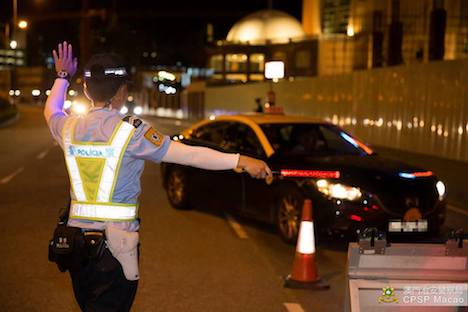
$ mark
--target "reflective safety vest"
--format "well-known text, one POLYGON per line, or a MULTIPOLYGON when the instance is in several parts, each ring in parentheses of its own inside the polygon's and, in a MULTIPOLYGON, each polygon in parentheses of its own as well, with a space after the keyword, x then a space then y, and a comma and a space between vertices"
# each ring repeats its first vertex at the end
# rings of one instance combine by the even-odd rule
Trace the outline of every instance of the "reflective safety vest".
POLYGON ((105 221, 131 221, 137 217, 137 205, 112 202, 113 193, 117 180, 122 159, 128 144, 135 130, 131 124, 121 121, 117 126, 108 142, 80 142, 74 140, 74 131, 78 118, 71 117, 67 119, 62 132, 63 145, 66 163, 72 189, 76 199, 71 202, 69 218, 74 219, 105 221))

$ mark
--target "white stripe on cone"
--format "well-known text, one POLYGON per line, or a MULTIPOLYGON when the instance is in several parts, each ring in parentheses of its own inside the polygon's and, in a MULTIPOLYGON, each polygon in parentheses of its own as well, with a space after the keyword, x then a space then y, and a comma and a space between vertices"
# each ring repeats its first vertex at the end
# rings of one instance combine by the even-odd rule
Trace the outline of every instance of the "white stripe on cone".
POLYGON ((299 237, 296 251, 302 254, 314 254, 315 252, 315 245, 314 228, 313 221, 302 221, 300 226, 299 237))

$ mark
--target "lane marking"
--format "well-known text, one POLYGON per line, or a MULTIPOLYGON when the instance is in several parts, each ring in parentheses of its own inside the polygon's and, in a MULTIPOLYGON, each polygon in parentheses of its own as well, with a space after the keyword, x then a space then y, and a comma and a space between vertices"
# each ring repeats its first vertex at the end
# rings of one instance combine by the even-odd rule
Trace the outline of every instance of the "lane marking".
POLYGON ((305 312, 301 305, 296 303, 283 303, 286 308, 288 312, 305 312))
POLYGON ((225 213, 225 217, 227 221, 238 237, 238 238, 243 239, 248 239, 248 235, 247 234, 243 228, 237 221, 234 217, 227 213, 225 213))
POLYGON ((44 158, 48 153, 50 150, 50 148, 47 149, 37 155, 36 158, 40 160, 44 158))
POLYGON ((463 215, 468 216, 468 211, 454 206, 448 204, 447 207, 447 209, 463 215))
POLYGON ((24 170, 24 167, 21 167, 19 168, 11 174, 7 176, 0 180, 0 184, 5 184, 11 181, 13 178, 24 170))

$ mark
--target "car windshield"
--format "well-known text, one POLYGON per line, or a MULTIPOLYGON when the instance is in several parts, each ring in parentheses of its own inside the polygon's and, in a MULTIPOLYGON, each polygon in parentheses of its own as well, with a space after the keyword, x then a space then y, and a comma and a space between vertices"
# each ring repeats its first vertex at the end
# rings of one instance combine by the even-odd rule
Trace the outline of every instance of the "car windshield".
POLYGON ((291 157, 309 157, 335 155, 356 155, 363 156, 372 154, 371 150, 356 139, 339 128, 335 126, 326 124, 297 123, 291 124, 280 124, 264 124, 260 126, 277 154, 284 156, 291 157))

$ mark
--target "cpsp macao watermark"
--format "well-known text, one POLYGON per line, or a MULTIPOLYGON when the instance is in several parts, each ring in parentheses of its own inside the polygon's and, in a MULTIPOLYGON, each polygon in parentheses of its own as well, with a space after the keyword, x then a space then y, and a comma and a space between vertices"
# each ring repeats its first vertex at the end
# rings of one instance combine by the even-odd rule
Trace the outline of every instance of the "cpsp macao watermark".
POLYGON ((389 286, 382 288, 383 292, 377 299, 378 304, 386 304, 416 306, 452 306, 463 307, 468 306, 468 283, 436 283, 432 284, 418 284, 406 285, 402 287, 393 287, 389 286))

